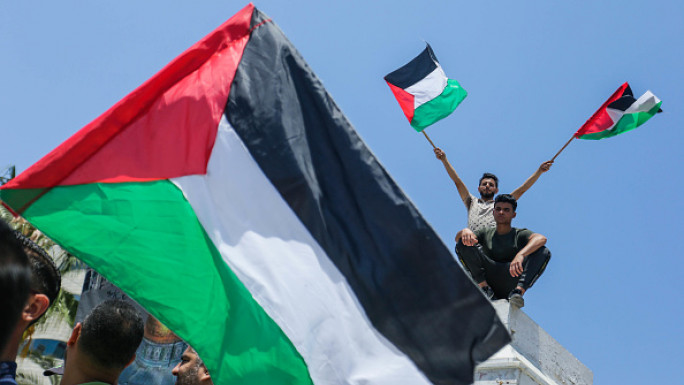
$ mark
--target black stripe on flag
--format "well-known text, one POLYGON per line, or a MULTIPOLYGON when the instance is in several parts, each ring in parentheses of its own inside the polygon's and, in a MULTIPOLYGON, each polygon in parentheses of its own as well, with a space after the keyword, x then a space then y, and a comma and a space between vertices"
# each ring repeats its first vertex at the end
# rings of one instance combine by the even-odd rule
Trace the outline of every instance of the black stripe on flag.
POLYGON ((609 104, 606 108, 608 108, 620 111, 625 111, 632 105, 636 102, 636 100, 633 95, 633 93, 629 84, 624 91, 621 97, 609 104))
MULTIPOLYGON (((226 108, 226 116, 262 170, 347 280, 375 328, 410 358, 434 384, 471 384, 473 379, 474 366, 489 357, 510 341, 510 337, 489 303, 465 274, 441 240, 368 149, 317 78, 292 45, 272 21, 253 30, 235 76, 226 108)), ((256 9, 254 18, 266 19, 256 9)))
POLYGON ((425 50, 407 64, 385 76, 384 79, 389 83, 402 89, 405 89, 413 85, 423 79, 437 68, 438 61, 435 56, 429 44, 426 44, 425 50))

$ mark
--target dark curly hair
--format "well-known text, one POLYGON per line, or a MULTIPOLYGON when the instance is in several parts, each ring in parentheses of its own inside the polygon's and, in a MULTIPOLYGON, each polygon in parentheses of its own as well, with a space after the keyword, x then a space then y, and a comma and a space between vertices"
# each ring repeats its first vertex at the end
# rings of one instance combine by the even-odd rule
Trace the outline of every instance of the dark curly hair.
MULTIPOLYGON (((15 230, 14 233, 16 238, 21 244, 28 258, 32 271, 32 276, 31 289, 33 292, 43 294, 47 296, 50 302, 50 307, 54 303, 59 293, 61 285, 61 275, 53 260, 42 247, 41 247, 27 237, 15 230)), ((37 319, 32 322, 36 322, 37 319)))

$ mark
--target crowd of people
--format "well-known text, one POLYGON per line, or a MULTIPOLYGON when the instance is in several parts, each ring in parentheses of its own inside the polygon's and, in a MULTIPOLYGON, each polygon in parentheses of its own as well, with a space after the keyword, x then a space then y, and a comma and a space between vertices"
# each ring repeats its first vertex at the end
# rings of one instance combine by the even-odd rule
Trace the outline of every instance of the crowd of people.
MULTIPOLYGON (((13 230, 4 222, 0 220, 0 289, 6 295, 0 296, 0 306, 3 310, 0 319, 0 385, 16 384, 16 359, 25 331, 37 322, 56 301, 61 285, 61 276, 51 257, 40 247, 19 232, 13 230)), ((103 302, 92 309, 82 322, 76 323, 67 342, 63 367, 46 370, 45 375, 61 374, 61 385, 88 385, 117 384, 120 374, 136 359, 136 352, 143 339, 145 324, 139 311, 130 302, 119 299, 111 299, 103 302)), ((170 372, 176 379, 176 384, 187 385, 213 384, 208 370, 195 350, 187 346, 176 366, 170 372)))

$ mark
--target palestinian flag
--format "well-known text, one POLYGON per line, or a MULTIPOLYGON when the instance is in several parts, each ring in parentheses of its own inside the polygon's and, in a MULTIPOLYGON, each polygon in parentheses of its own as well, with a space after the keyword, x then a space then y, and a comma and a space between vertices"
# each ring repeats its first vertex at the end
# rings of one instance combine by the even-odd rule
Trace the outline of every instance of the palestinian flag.
POLYGON ((649 91, 643 94, 639 99, 635 99, 631 89, 627 82, 626 82, 595 112, 575 134, 575 138, 582 139, 596 140, 611 137, 632 130, 636 128, 644 123, 657 113, 662 112, 660 108, 662 102, 654 95, 649 91))
POLYGON ((408 119, 412 127, 418 132, 451 114, 467 95, 467 91, 455 80, 447 78, 443 70, 428 43, 424 51, 404 66, 392 72, 384 77, 400 105, 402 110, 408 119))
POLYGON ((115 284, 196 349, 205 362, 216 384, 470 384, 474 365, 486 359, 511 340, 492 307, 464 273, 440 239, 368 149, 303 59, 270 18, 249 5, 40 161, 0 189, 0 198, 12 209, 115 284))

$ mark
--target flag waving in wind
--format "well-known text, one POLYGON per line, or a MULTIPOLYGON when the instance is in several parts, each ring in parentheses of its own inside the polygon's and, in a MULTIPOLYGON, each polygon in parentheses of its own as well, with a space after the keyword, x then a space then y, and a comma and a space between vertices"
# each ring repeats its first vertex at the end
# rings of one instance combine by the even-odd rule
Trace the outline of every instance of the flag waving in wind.
POLYGON ((511 340, 492 307, 457 264, 448 249, 368 149, 306 63, 272 20, 250 4, 48 155, 0 189, 2 202, 115 284, 198 351, 216 384, 470 384, 473 379, 473 368, 511 340))
POLYGON ((635 99, 628 83, 624 83, 585 123, 574 135, 574 138, 596 140, 611 137, 634 129, 644 123, 657 113, 662 112, 660 108, 662 102, 654 95, 649 91, 643 94, 639 99, 635 99))
POLYGON ((385 76, 385 79, 400 105, 411 125, 416 131, 420 132, 425 128, 451 114, 467 95, 466 90, 455 80, 447 78, 443 70, 428 43, 425 50, 407 64, 385 76))

